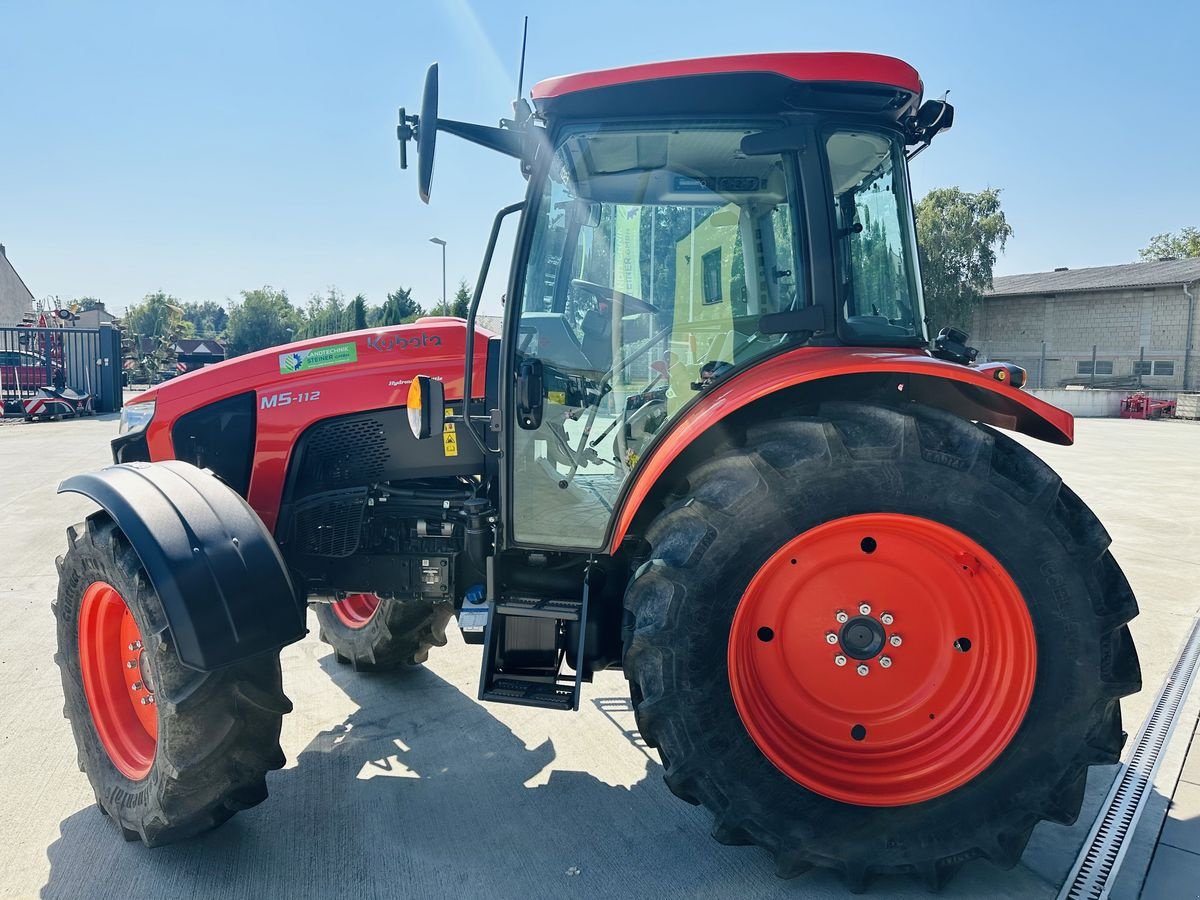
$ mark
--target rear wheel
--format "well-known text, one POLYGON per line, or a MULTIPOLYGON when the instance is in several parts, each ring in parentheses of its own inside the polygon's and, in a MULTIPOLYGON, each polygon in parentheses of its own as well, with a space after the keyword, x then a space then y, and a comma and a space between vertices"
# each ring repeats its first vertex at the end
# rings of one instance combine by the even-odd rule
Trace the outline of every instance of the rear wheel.
POLYGON ((292 708, 283 691, 277 652, 205 674, 182 666, 173 646, 162 605, 128 541, 109 516, 100 512, 69 531, 69 551, 58 560, 60 583, 54 610, 57 620, 58 654, 67 715, 78 746, 80 768, 89 776, 99 808, 117 823, 125 837, 153 847, 189 837, 221 824, 236 812, 253 806, 267 798, 265 772, 283 767, 285 760, 279 741, 282 716, 292 708))
POLYGON ((659 516, 646 535, 654 550, 626 593, 633 628, 625 661, 641 732, 661 750, 667 783, 676 794, 714 812, 714 837, 726 843, 757 843, 773 853, 780 876, 792 876, 818 865, 840 869, 852 889, 861 889, 873 873, 914 873, 937 888, 965 861, 979 856, 1014 866, 1038 820, 1073 823, 1081 805, 1088 765, 1116 762, 1123 739, 1118 698, 1140 688, 1139 668, 1126 624, 1137 612, 1135 600, 1108 549, 1109 537, 1084 504, 1036 457, 997 431, 914 405, 902 411, 851 403, 825 405, 819 417, 771 422, 750 429, 742 446, 693 471, 687 498, 659 516))
POLYGON ((432 647, 446 645, 446 626, 453 613, 453 604, 443 601, 385 599, 369 593, 348 594, 333 602, 311 603, 320 627, 320 638, 333 647, 339 662, 353 665, 355 669, 379 671, 424 663, 432 647))

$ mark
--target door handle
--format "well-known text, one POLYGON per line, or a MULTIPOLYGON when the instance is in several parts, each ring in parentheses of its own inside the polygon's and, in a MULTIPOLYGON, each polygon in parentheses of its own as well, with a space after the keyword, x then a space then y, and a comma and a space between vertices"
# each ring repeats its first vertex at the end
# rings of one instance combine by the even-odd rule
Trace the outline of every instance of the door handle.
POLYGON ((542 422, 544 393, 544 379, 542 361, 537 358, 527 358, 520 361, 517 368, 516 385, 516 410, 518 423, 521 428, 527 430, 536 430, 542 422))

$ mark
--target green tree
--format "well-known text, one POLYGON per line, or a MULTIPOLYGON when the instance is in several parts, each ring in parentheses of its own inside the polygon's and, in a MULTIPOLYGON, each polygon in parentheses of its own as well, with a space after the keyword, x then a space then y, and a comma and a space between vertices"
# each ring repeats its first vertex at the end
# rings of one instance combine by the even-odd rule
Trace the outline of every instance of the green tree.
POLYGON ((458 288, 451 304, 450 315, 466 319, 469 311, 472 295, 465 280, 460 280, 458 288))
POLYGON ((1166 233, 1154 235, 1151 239, 1148 246, 1139 250, 1139 255, 1142 260, 1177 259, 1200 257, 1200 228, 1193 226, 1185 226, 1177 233, 1166 233))
POLYGON ((129 307, 123 318, 125 326, 140 337, 147 338, 158 338, 177 330, 181 332, 179 336, 186 337, 191 334, 191 324, 185 321, 182 301, 161 291, 146 294, 141 302, 129 307))
POLYGON ((361 330, 367 328, 367 308, 364 295, 360 293, 356 295, 347 308, 346 313, 346 326, 347 330, 361 330))
POLYGON ((228 321, 228 313, 224 306, 214 301, 205 301, 201 302, 190 302, 181 304, 184 317, 191 323, 194 335, 198 337, 214 338, 220 335, 226 328, 228 321))
POLYGON ((123 318, 123 327, 128 334, 128 345, 134 365, 135 378, 150 383, 156 382, 165 371, 173 370, 176 359, 175 345, 179 339, 192 336, 193 327, 184 316, 182 301, 161 291, 146 294, 141 302, 129 307, 123 318))
POLYGON ((225 341, 229 357, 235 356, 289 342, 297 336, 304 324, 300 312, 289 302, 286 292, 266 286, 260 289, 242 292, 242 302, 233 305, 229 312, 225 341))
POLYGON ((324 296, 317 294, 311 295, 303 315, 302 336, 308 338, 319 337, 339 333, 345 330, 345 315, 346 311, 343 293, 334 286, 330 286, 324 296))
POLYGON ((412 288, 400 288, 388 294, 386 303, 382 306, 382 313, 379 323, 381 325, 396 325, 411 322, 424 315, 424 310, 412 297, 412 288))
POLYGON ((84 312, 93 310, 103 308, 103 303, 100 299, 88 296, 76 299, 69 305, 78 312, 84 312))
POLYGON ((992 275, 998 252, 1003 250, 1012 232, 1001 209, 999 189, 988 189, 978 193, 965 192, 956 187, 931 190, 916 206, 917 233, 924 288, 927 322, 932 337, 944 326, 969 327, 972 310, 992 284, 992 275))

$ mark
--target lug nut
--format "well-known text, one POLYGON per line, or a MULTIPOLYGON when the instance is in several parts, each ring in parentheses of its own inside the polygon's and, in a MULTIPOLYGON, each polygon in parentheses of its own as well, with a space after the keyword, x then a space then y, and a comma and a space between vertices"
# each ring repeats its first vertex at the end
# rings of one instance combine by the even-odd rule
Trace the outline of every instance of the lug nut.
POLYGON ((880 619, 881 623, 888 626, 892 625, 894 621, 894 618, 892 614, 887 612, 881 613, 880 619))
POLYGON ((889 641, 890 645, 894 647, 899 647, 902 643, 902 637, 898 634, 894 634, 890 636, 889 641))
POLYGON ((860 613, 865 616, 870 614, 871 610, 871 606, 867 603, 862 603, 859 608, 860 613))
POLYGON ((140 681, 135 681, 131 686, 131 690, 135 692, 141 692, 144 688, 144 684, 140 681))
POLYGON ((127 668, 134 669, 138 667, 138 662, 135 658, 134 660, 127 660, 127 668))
POLYGON ((151 705, 155 703, 154 695, 151 694, 146 696, 142 697, 140 701, 142 705, 151 705))
POLYGON ((867 676, 869 673, 869 667, 865 664, 860 664, 857 668, 857 673, 861 676, 867 676))
POLYGON ((838 610, 835 615, 836 621, 840 623, 844 623, 848 621, 849 617, 847 613, 842 610, 838 610))
POLYGON ((828 632, 826 636, 826 640, 828 644, 832 645, 838 643, 838 638, 836 634, 832 632, 828 632))
POLYGON ((880 667, 887 668, 892 665, 892 661, 890 657, 886 656, 882 656, 879 660, 880 667))
POLYGON ((843 655, 839 654, 834 657, 835 664, 840 667, 844 667, 847 663, 847 658, 843 655))
POLYGON ((128 645, 128 651, 136 651, 142 649, 143 645, 140 640, 136 640, 128 645))

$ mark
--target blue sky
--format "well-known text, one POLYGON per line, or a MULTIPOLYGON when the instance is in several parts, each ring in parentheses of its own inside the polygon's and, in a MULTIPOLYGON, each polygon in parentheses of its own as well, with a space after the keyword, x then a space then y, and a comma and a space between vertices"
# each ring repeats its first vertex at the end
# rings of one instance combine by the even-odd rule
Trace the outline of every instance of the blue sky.
MULTIPOLYGON (((1000 187, 1014 235, 997 274, 1130 262, 1152 234, 1200 222, 1200 140, 1199 6, 1191 3, 816 3, 793 0, 574 3, 447 0, 380 3, 39 3, 0 1, 4 53, 0 61, 0 241, 36 296, 99 296, 116 310, 158 288, 188 300, 221 300, 265 283, 286 289, 297 304, 330 285, 379 303, 397 285, 411 286, 427 306, 440 295, 441 265, 433 234, 448 240, 449 280, 473 279, 494 209, 521 196, 524 185, 514 162, 442 135, 431 207, 416 198, 415 171, 399 172, 393 131, 397 105, 416 106, 428 62, 440 62, 442 116, 491 123, 510 112, 523 13, 531 16, 526 85, 549 75, 660 59, 768 50, 846 49, 881 52, 905 58, 921 72, 929 97, 950 88, 957 124, 913 164, 916 196, 935 186, 1000 187)), ((503 278, 492 276, 484 307, 496 311, 503 278)))

